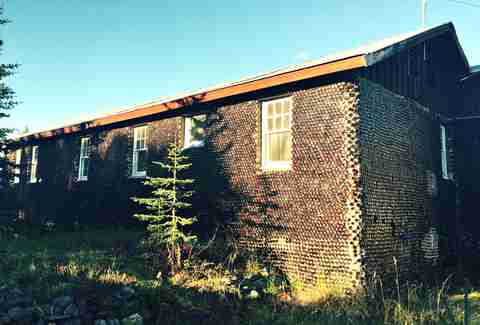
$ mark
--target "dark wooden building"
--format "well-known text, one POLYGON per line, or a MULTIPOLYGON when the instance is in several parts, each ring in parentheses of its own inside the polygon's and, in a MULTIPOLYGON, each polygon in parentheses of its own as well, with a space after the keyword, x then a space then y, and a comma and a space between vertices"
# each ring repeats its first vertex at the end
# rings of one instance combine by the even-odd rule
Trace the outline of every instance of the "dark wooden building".
POLYGON ((478 172, 472 147, 480 142, 461 142, 466 154, 456 155, 456 123, 471 123, 456 118, 479 106, 461 104, 467 90, 475 98, 475 83, 480 77, 472 75, 452 24, 445 24, 433 28, 398 36, 333 56, 159 102, 153 102, 89 121, 20 137, 11 145, 12 159, 16 159, 18 176, 14 180, 17 198, 16 209, 20 216, 41 222, 52 219, 59 223, 127 223, 135 208, 129 198, 143 189, 140 185, 143 178, 157 173, 151 161, 162 160, 168 143, 176 141, 192 156, 197 194, 194 199, 195 213, 199 216, 201 229, 206 232, 218 223, 228 225, 239 245, 247 249, 260 250, 289 275, 311 284, 323 283, 348 288, 359 288, 369 275, 385 276, 393 272, 396 262, 402 275, 412 274, 426 265, 437 264, 450 255, 455 255, 460 220, 471 216, 460 212, 474 207, 474 197, 480 189, 466 184, 474 181, 456 171, 458 156, 463 157, 462 165, 478 172))

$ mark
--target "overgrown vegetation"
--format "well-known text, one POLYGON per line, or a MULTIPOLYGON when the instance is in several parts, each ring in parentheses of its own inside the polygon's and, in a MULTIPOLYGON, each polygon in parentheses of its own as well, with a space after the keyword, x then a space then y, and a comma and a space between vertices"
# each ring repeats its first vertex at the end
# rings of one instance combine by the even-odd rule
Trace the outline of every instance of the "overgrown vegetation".
POLYGON ((191 164, 187 162, 188 157, 182 153, 182 149, 175 143, 171 143, 168 149, 167 162, 154 162, 154 164, 159 166, 167 173, 166 177, 150 177, 143 184, 154 189, 151 191, 152 197, 144 198, 133 198, 133 200, 146 208, 148 212, 141 214, 136 214, 135 217, 142 221, 147 222, 147 229, 149 233, 149 240, 150 244, 157 248, 164 249, 168 252, 168 261, 170 268, 170 273, 174 274, 182 268, 182 248, 187 245, 193 245, 198 237, 187 232, 186 227, 190 226, 196 221, 195 217, 181 215, 185 210, 192 205, 188 202, 194 192, 189 189, 194 180, 183 178, 183 173, 191 167, 191 164))
MULTIPOLYGON (((386 294, 379 282, 373 283, 367 292, 360 297, 335 296, 322 293, 319 300, 310 304, 301 304, 295 294, 290 281, 256 259, 236 253, 221 241, 209 246, 205 252, 191 261, 175 275, 161 278, 157 278, 158 264, 155 256, 144 250, 140 244, 142 233, 115 229, 116 230, 95 231, 39 233, 6 240, 0 240, 0 287, 5 285, 18 286, 32 293, 39 305, 57 296, 67 294, 80 295, 89 301, 95 301, 110 313, 131 313, 125 306, 116 310, 107 309, 109 298, 114 290, 126 285, 132 286, 142 296, 141 305, 133 307, 149 315, 147 324, 319 324, 463 324, 463 292, 449 286, 451 279, 436 286, 426 286, 419 283, 411 284, 397 296, 386 294), (222 256, 214 263, 214 256, 222 256)), ((471 325, 480 322, 480 294, 475 292, 469 295, 471 325)))

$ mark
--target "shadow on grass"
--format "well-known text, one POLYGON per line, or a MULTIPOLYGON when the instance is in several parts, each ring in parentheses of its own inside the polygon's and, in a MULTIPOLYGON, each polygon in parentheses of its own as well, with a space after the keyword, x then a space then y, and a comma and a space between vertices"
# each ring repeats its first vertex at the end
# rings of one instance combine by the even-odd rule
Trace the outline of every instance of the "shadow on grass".
MULTIPOLYGON (((410 290, 403 304, 399 304, 393 299, 372 295, 359 299, 331 297, 318 303, 307 306, 298 305, 284 296, 265 294, 254 300, 243 298, 238 294, 238 285, 233 285, 233 289, 211 288, 207 286, 189 287, 185 281, 156 280, 156 266, 138 250, 127 248, 138 241, 138 232, 96 232, 87 233, 54 234, 37 239, 43 245, 35 245, 35 240, 11 240, 7 252, 0 258, 0 288, 4 285, 19 287, 33 297, 38 305, 49 304, 56 296, 71 295, 78 301, 88 306, 88 313, 92 319, 102 319, 121 318, 138 312, 145 318, 146 324, 332 324, 442 324, 461 324, 462 306, 460 296, 452 296, 451 308, 447 310, 448 299, 442 298, 437 306, 438 292, 433 289, 417 287, 410 290), (125 285, 135 289, 137 298, 120 303, 114 297, 125 285), (72 242, 63 252, 59 250, 61 243, 65 243, 68 237, 72 242)), ((212 282, 216 276, 221 281, 224 273, 215 273, 215 267, 220 265, 212 265, 199 276, 212 282)), ((476 296, 472 295, 472 308, 476 308, 476 296)))

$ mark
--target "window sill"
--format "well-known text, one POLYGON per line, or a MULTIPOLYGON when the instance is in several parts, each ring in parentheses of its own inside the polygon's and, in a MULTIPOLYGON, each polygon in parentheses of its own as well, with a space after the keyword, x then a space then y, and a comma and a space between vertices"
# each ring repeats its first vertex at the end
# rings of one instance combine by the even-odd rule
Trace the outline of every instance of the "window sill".
POLYGON ((205 146, 205 145, 204 141, 197 141, 199 142, 194 142, 189 144, 188 146, 184 146, 183 149, 186 150, 194 148, 201 148, 205 146))
POLYGON ((261 166, 261 171, 265 173, 285 172, 291 171, 292 169, 292 165, 290 164, 280 164, 276 165, 267 165, 261 166))
POLYGON ((147 175, 145 174, 138 174, 136 175, 132 175, 128 178, 133 179, 143 179, 147 178, 147 175))
POLYGON ((77 182, 87 182, 88 180, 88 178, 79 178, 78 177, 77 182))

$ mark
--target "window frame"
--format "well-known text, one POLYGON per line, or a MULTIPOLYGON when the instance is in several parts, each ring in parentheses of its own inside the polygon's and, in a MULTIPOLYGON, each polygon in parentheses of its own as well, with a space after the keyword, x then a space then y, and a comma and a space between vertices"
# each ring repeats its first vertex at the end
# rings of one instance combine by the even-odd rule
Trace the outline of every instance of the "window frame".
MULTIPOLYGON (((203 147, 205 144, 205 134, 204 132, 204 136, 203 140, 199 140, 191 141, 192 136, 191 131, 192 123, 192 119, 196 117, 203 116, 204 116, 205 122, 207 121, 207 114, 203 113, 205 114, 199 114, 190 116, 186 116, 184 119, 184 143, 183 147, 184 149, 193 148, 203 147)), ((204 129, 203 127, 204 131, 205 132, 205 127, 204 129)))
POLYGON ((261 169, 264 171, 286 171, 292 169, 292 156, 290 156, 290 160, 286 161, 272 161, 267 159, 268 155, 268 150, 267 139, 268 135, 275 133, 279 133, 288 131, 289 133, 291 144, 290 150, 292 150, 293 142, 292 126, 293 120, 292 121, 293 113, 293 100, 291 96, 274 99, 262 101, 261 106, 261 169), (273 132, 268 132, 268 104, 274 104, 278 102, 284 102, 289 100, 289 119, 290 121, 288 130, 284 129, 280 130, 276 130, 273 132))
POLYGON ((30 176, 30 183, 36 183, 39 181, 37 173, 38 173, 38 161, 39 155, 38 157, 39 150, 39 146, 34 146, 32 147, 31 156, 30 176))
POLYGON ((82 175, 82 169, 84 168, 85 164, 85 160, 90 160, 91 141, 91 137, 82 137, 80 140, 80 153, 79 158, 78 177, 78 181, 88 181, 89 170, 87 169, 85 173, 87 175, 82 175), (88 147, 84 148, 85 144, 88 147), (87 153, 85 154, 81 155, 83 154, 81 153, 87 153))
POLYGON ((446 126, 444 124, 440 124, 440 141, 441 149, 440 147, 441 163, 441 168, 442 178, 446 180, 450 179, 450 177, 448 171, 448 153, 447 149, 448 147, 447 142, 448 142, 446 126))
POLYGON ((148 126, 146 125, 142 125, 144 126, 139 126, 134 128, 133 148, 132 169, 131 177, 138 178, 142 178, 147 176, 147 171, 148 167, 146 165, 146 169, 141 171, 138 170, 138 164, 139 152, 144 151, 148 154, 148 126), (141 130, 145 130, 144 143, 144 147, 140 148, 137 148, 137 143, 139 140, 139 133, 141 130))
POLYGON ((18 184, 20 183, 21 169, 22 153, 22 149, 17 149, 15 153, 15 160, 14 177, 13 182, 14 184, 18 184))

